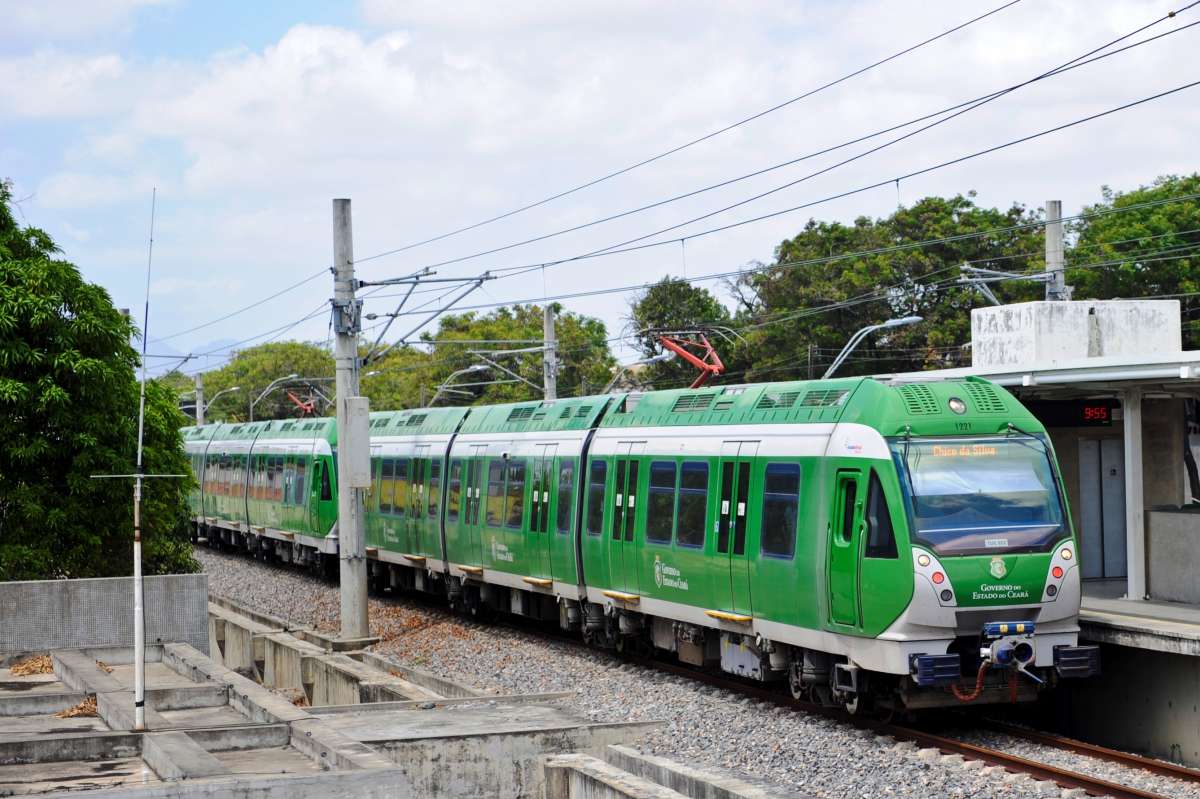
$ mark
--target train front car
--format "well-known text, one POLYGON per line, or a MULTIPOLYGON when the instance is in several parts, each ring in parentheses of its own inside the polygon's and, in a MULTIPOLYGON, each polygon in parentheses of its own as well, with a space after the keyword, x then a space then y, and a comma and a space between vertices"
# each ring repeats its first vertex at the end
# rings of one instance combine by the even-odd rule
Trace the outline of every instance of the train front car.
MULTIPOLYGON (((886 409, 873 426, 882 433, 895 470, 893 486, 907 522, 908 551, 896 554, 912 563, 912 595, 902 613, 876 638, 889 652, 890 671, 908 672, 887 688, 906 709, 1030 700, 1058 679, 1090 676, 1099 670, 1099 647, 1078 645, 1078 615, 1081 592, 1078 550, 1052 445, 1043 427, 1013 396, 989 382, 969 378, 965 381, 896 384, 890 401, 875 406, 886 409)), ((855 689, 851 673, 840 687, 855 689)))

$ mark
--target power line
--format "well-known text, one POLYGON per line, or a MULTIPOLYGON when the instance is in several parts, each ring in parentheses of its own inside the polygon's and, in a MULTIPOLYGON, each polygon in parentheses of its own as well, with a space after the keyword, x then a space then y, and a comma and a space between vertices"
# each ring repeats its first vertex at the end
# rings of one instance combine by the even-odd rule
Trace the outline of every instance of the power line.
POLYGON ((238 315, 261 305, 308 283, 329 272, 328 266, 320 270, 305 278, 270 295, 218 318, 208 322, 155 339, 151 339, 152 342, 160 342, 175 338, 213 325, 238 315))
MULTIPOLYGON (((461 256, 428 264, 425 268, 441 267, 511 250, 627 217, 775 171, 927 120, 935 119, 928 124, 831 165, 683 223, 642 237, 647 238, 754 202, 869 156, 977 109, 993 101, 1039 81, 1056 76, 1199 25, 1200 20, 1106 53, 1096 54, 1174 16, 1177 12, 1173 12, 1030 79, 866 135, 770 166, 664 199, 558 230, 461 256)), ((624 244, 642 240, 634 239, 624 244)))
POLYGON ((359 259, 356 264, 400 253, 476 229, 538 207, 586 189, 650 164, 780 110, 921 48, 1017 4, 1021 0, 1011 0, 987 12, 827 83, 699 137, 622 168, 542 199, 503 213, 448 232, 359 259))

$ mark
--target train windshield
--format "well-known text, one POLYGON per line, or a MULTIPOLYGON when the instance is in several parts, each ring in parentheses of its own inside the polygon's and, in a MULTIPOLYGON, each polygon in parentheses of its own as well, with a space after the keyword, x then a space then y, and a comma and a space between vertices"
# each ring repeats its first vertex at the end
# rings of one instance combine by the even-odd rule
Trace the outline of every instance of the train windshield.
POLYGON ((1065 517, 1047 445, 1041 436, 1024 435, 995 438, 925 440, 892 440, 892 450, 907 496, 914 541, 927 545, 942 555, 992 554, 1046 550, 1066 532, 1065 517))

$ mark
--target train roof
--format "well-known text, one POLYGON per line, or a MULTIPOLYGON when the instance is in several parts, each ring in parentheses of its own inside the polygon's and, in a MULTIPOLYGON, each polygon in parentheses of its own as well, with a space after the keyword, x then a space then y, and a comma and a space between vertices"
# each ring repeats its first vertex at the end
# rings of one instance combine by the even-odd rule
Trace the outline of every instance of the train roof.
POLYGON ((615 395, 598 395, 594 396, 543 401, 530 401, 488 406, 473 406, 460 431, 464 434, 477 434, 587 430, 594 426, 615 395))
POLYGON ((470 409, 466 407, 441 407, 437 408, 420 408, 395 411, 379 411, 370 413, 370 437, 392 436, 450 435, 454 433, 470 409))

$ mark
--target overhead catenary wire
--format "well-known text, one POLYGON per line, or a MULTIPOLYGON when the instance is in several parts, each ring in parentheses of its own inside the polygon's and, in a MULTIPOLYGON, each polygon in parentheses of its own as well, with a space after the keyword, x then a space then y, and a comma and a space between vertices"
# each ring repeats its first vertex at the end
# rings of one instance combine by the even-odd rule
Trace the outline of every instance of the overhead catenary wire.
POLYGON ((362 263, 407 251, 470 231, 542 206, 646 166, 778 111, 906 55, 990 17, 1017 4, 1021 0, 1010 0, 995 8, 849 73, 770 107, 676 146, 542 199, 447 232, 358 259, 355 263, 362 263))
MULTIPOLYGON (((780 192, 874 154, 952 120, 1027 86, 1116 55, 1199 25, 1200 20, 1105 53, 1103 51, 1168 19, 1181 12, 1172 12, 1053 68, 1026 80, 880 130, 779 163, 680 194, 550 232, 429 264, 424 268, 437 268, 504 252, 586 229, 657 208, 762 175, 932 119, 928 124, 818 170, 689 220, 680 225, 690 224, 737 208, 780 192)), ((647 235, 657 235, 678 226, 647 235)), ((683 246, 687 239, 678 239, 678 243, 683 246)))

